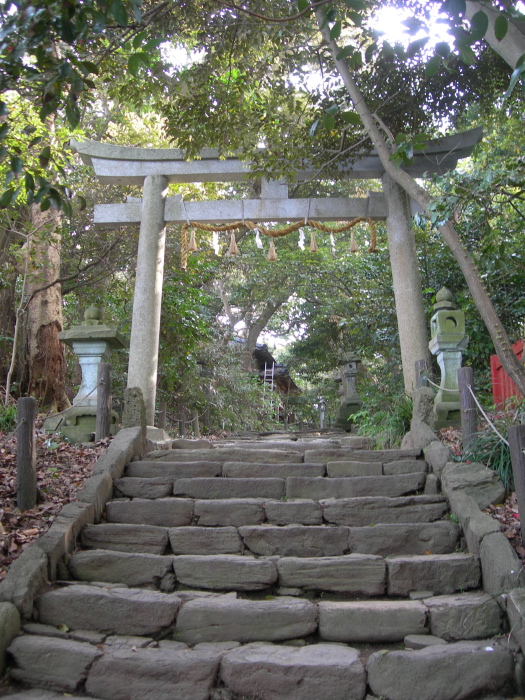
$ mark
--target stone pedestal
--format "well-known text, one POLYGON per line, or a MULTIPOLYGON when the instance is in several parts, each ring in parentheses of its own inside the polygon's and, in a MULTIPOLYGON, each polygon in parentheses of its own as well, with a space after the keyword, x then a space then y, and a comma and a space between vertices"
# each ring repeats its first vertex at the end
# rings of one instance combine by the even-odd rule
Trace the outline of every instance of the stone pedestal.
MULTIPOLYGON (((100 309, 91 306, 85 313, 85 319, 82 325, 73 327, 59 333, 59 337, 65 344, 69 345, 78 356, 82 374, 82 381, 78 392, 73 401, 73 406, 61 414, 50 418, 44 423, 44 428, 49 431, 58 431, 71 442, 80 443, 94 440, 96 419, 98 372, 98 365, 103 362, 109 362, 112 350, 128 347, 128 342, 117 330, 104 325, 100 319, 100 309)), ((113 411, 111 419, 110 432, 115 435, 117 431, 118 414, 113 411)))
POLYGON ((356 386, 358 373, 361 362, 360 358, 353 353, 347 353, 340 358, 339 367, 335 374, 334 379, 339 386, 340 404, 336 421, 336 427, 340 428, 346 431, 351 431, 352 425, 352 421, 351 417, 359 411, 362 403, 358 396, 356 386))
POLYGON ((461 425, 460 414, 460 402, 458 384, 457 371, 461 367, 463 350, 467 347, 469 339, 465 332, 465 313, 457 309, 452 293, 447 288, 442 288, 436 296, 435 313, 431 320, 431 340, 429 344, 429 348, 432 354, 436 355, 441 372, 441 380, 440 387, 434 402, 434 431, 445 427, 461 425))

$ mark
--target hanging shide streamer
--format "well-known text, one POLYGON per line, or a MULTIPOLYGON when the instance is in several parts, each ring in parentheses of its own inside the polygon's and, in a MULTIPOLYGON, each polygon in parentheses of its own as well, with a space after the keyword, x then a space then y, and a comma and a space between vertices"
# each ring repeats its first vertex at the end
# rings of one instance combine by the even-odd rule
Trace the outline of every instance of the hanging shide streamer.
POLYGON ((270 242, 269 250, 268 252, 267 259, 272 262, 277 260, 277 254, 275 246, 273 239, 270 242))
POLYGON ((334 235, 332 231, 330 234, 330 241, 331 251, 334 256, 336 252, 336 249, 335 240, 334 235))
POLYGON ((229 251, 229 255, 239 255, 239 249, 237 245, 235 234, 232 231, 230 239, 229 251))
POLYGON ((315 235, 314 231, 311 232, 310 245, 310 252, 318 252, 318 246, 315 235))
POLYGON ((194 229, 192 229, 190 236, 190 240, 188 246, 188 251, 190 252, 194 252, 198 251, 198 248, 196 240, 196 234, 194 229))
POLYGON ((256 236, 255 239, 256 245, 258 249, 263 249, 263 245, 260 237, 260 233, 258 228, 255 228, 255 232, 256 236))
MULTIPOLYGON (((234 232, 243 227, 256 232, 256 243, 259 248, 260 234, 264 235, 272 239, 284 236, 296 231, 300 232, 299 245, 303 250, 305 237, 303 229, 305 225, 304 221, 297 222, 282 228, 273 230, 266 227, 262 224, 246 220, 218 226, 189 221, 182 226, 181 255, 181 269, 186 269, 188 252, 195 250, 187 245, 187 230, 190 228, 213 233, 213 244, 216 254, 219 254, 218 232, 232 232, 229 252, 232 256, 240 254, 236 241, 232 244, 232 240, 235 240, 234 232)), ((368 223, 370 230, 370 239, 369 252, 377 253, 377 244, 375 223, 368 217, 359 217, 339 226, 328 226, 318 221, 308 220, 308 226, 322 232, 330 234, 333 242, 333 234, 338 234, 351 230, 351 243, 350 250, 354 253, 358 251, 354 233, 353 227, 362 222, 368 223)), ((267 258, 272 261, 277 260, 277 254, 272 240, 267 258)), ((310 249, 313 253, 318 250, 317 240, 312 232, 311 237, 310 249)), ((191 247, 194 237, 194 231, 190 242, 191 247)))
POLYGON ((355 234, 353 228, 351 232, 350 252, 353 253, 357 253, 358 251, 358 247, 355 238, 355 234))

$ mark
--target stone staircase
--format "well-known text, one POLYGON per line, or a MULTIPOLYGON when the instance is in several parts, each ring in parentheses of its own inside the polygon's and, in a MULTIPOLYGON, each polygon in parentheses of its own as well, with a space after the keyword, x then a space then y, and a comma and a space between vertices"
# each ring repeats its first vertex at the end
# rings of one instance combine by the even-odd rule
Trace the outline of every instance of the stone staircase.
POLYGON ((224 444, 214 449, 156 451, 127 465, 124 477, 115 482, 114 500, 107 504, 105 521, 83 528, 78 549, 60 569, 61 579, 39 595, 36 604, 38 622, 27 624, 11 646, 13 680, 44 690, 24 692, 27 698, 61 697, 55 691, 108 700, 357 700, 376 697, 391 700, 448 700, 477 697, 513 697, 516 660, 503 629, 503 614, 496 600, 481 590, 479 558, 464 551, 460 528, 449 516, 447 499, 437 493, 437 482, 418 450, 369 451, 362 437, 224 444))

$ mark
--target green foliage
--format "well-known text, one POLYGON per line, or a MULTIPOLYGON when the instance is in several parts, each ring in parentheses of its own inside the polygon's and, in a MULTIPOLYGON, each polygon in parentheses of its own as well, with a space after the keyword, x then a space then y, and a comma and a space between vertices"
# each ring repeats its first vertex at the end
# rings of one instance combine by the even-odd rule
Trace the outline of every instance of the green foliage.
POLYGON ((17 409, 15 405, 8 406, 0 405, 0 432, 9 432, 13 430, 16 426, 17 409))
POLYGON ((358 383, 358 393, 363 402, 361 410, 355 415, 354 419, 358 434, 373 438, 375 449, 389 449, 399 446, 404 435, 409 431, 412 414, 412 401, 404 392, 402 385, 402 379, 395 366, 383 365, 369 371, 358 383))
MULTIPOLYGON (((468 449, 464 450, 462 456, 462 462, 478 462, 495 471, 500 477, 505 487, 506 492, 509 493, 514 489, 514 485, 511 456, 509 447, 488 424, 484 430, 476 433, 468 449)), ((515 417, 509 413, 500 413, 492 417, 494 425, 502 436, 506 436, 508 428, 515 423, 515 417)))

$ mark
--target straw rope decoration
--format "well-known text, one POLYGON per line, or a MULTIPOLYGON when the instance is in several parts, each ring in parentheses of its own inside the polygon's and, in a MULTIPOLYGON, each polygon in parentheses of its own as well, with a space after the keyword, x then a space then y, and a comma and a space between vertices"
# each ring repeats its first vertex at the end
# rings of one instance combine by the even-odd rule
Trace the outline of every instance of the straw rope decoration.
MULTIPOLYGON (((375 222, 367 217, 359 217, 339 226, 328 226, 318 221, 312 220, 296 222, 280 229, 270 229, 261 224, 247 220, 221 225, 206 224, 188 220, 182 227, 181 238, 181 269, 185 270, 187 265, 188 252, 198 250, 195 238, 195 230, 220 233, 231 232, 229 251, 230 255, 238 255, 239 251, 235 237, 235 232, 244 227, 250 230, 256 230, 271 239, 267 260, 277 260, 277 256, 273 239, 285 236, 306 226, 310 227, 324 233, 337 234, 352 230, 350 250, 354 253, 358 250, 354 234, 353 227, 362 222, 368 223, 370 230, 370 244, 367 252, 374 253, 378 252, 375 222), (187 233, 188 229, 192 229, 189 245, 187 233)), ((310 252, 317 252, 318 246, 313 231, 311 235, 310 252)))

